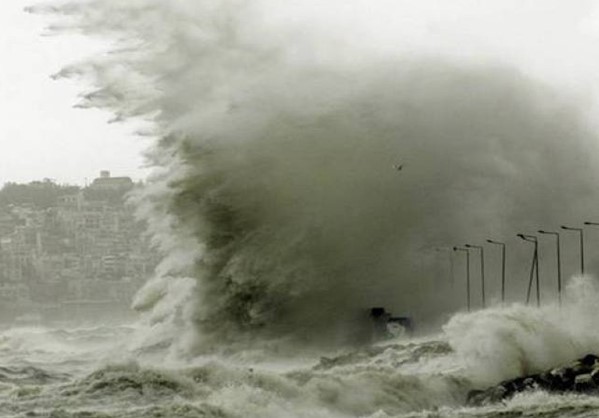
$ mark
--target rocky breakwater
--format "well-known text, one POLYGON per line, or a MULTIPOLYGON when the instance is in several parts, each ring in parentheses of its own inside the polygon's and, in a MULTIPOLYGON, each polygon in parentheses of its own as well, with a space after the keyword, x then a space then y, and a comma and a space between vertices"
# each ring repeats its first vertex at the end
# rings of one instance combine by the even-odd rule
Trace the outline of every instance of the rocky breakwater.
POLYGON ((504 381, 497 385, 483 390, 473 390, 469 392, 467 401, 471 405, 481 405, 500 401, 521 392, 533 390, 542 390, 553 392, 599 393, 599 356, 592 354, 587 355, 565 366, 554 368, 544 372, 504 381))

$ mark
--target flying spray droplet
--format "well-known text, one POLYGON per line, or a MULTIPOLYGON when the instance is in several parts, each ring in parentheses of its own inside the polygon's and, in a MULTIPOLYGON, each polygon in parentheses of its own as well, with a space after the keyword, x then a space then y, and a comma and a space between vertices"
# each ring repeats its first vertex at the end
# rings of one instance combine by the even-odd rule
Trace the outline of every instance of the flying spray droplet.
MULTIPOLYGON (((356 321, 370 306, 384 306, 397 313, 413 315, 419 324, 460 307, 461 294, 441 290, 434 263, 422 263, 419 247, 463 241, 482 229, 497 236, 534 221, 550 222, 593 206, 588 173, 599 166, 590 150, 597 139, 574 109, 566 109, 553 92, 512 70, 428 57, 376 59, 356 50, 349 61, 329 38, 318 38, 318 50, 331 53, 310 57, 313 38, 280 36, 258 18, 270 2, 158 2, 149 0, 132 2, 95 1, 58 10, 81 19, 72 26, 118 40, 112 53, 80 65, 79 70, 93 76, 95 90, 85 95, 83 105, 111 109, 120 119, 144 116, 156 125, 157 138, 148 159, 156 169, 144 193, 136 198, 164 259, 155 278, 141 291, 136 304, 153 313, 155 322, 182 323, 205 339, 224 341, 288 338, 309 344, 352 340, 359 332, 356 321), (414 158, 408 182, 380 176, 380 160, 406 152, 414 158), (572 170, 569 161, 577 161, 580 169, 572 170), (558 193, 562 199, 548 203, 558 193)), ((399 161, 392 168, 401 172, 405 165, 399 161)))

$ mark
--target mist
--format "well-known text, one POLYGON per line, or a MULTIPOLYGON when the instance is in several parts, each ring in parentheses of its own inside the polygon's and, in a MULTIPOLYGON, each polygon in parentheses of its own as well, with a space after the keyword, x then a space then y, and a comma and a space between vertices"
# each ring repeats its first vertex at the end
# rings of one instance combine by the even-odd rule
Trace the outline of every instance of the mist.
MULTIPOLYGON (((143 134, 156 138, 146 157, 155 170, 145 191, 135 198, 165 259, 134 303, 158 324, 183 322, 194 331, 196 343, 242 339, 287 338, 305 343, 346 342, 357 334, 356 320, 371 306, 384 306, 398 314, 412 315, 420 324, 435 323, 444 315, 464 307, 463 288, 440 277, 439 255, 431 255, 431 249, 492 238, 509 239, 516 234, 570 221, 578 222, 591 212, 597 203, 597 139, 586 111, 587 102, 538 72, 524 70, 521 60, 480 54, 475 39, 456 54, 445 46, 436 50, 419 39, 414 44, 400 37, 403 33, 368 35, 365 42, 352 43, 356 35, 348 31, 348 15, 356 17, 356 32, 363 35, 357 14, 365 5, 356 1, 356 10, 342 9, 338 20, 332 6, 320 15, 311 8, 289 8, 266 1, 191 2, 138 0, 122 3, 107 0, 34 8, 60 15, 53 31, 73 30, 113 39, 113 48, 104 55, 65 68, 57 77, 82 76, 93 87, 82 95, 81 106, 111 109, 117 121, 141 117, 152 127, 143 134), (305 23, 324 15, 331 26, 305 23), (397 50, 388 47, 395 38, 403 40, 397 50)), ((512 273, 527 270, 528 253, 512 259, 512 273)), ((510 296, 520 295, 526 282, 513 285, 510 296)), ((461 13, 473 4, 463 1, 461 13)), ((372 6, 382 16, 385 8, 372 6)))

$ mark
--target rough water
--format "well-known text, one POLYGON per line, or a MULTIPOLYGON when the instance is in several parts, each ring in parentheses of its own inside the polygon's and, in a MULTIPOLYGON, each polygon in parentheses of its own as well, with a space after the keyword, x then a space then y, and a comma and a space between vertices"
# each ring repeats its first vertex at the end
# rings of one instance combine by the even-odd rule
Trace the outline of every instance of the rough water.
POLYGON ((75 328, 61 327, 34 327, 3 330, 0 336, 0 417, 210 417, 461 417, 592 417, 599 411, 599 397, 593 395, 551 394, 540 391, 522 393, 503 402, 477 407, 466 406, 466 396, 470 389, 487 387, 505 379, 563 364, 599 346, 599 333, 594 325, 598 309, 593 301, 598 295, 594 280, 578 278, 570 284, 564 307, 550 306, 540 309, 517 305, 477 312, 456 314, 443 328, 442 332, 433 336, 401 337, 358 348, 321 352, 269 346, 238 352, 222 347, 220 351, 187 359, 165 359, 165 347, 137 347, 139 333, 147 332, 142 325, 75 328))
MULTIPOLYGON (((56 77, 80 77, 90 85, 79 106, 109 109, 117 120, 145 120, 149 144, 148 164, 154 169, 145 188, 133 198, 164 261, 133 303, 135 308, 163 327, 151 338, 171 341, 175 351, 191 356, 214 344, 246 344, 268 340, 291 340, 300 345, 338 346, 361 340, 355 329, 361 310, 380 305, 397 314, 415 316, 420 324, 440 324, 440 318, 464 306, 462 285, 450 287, 444 263, 432 249, 491 236, 507 240, 518 232, 583 220, 596 208, 599 159, 597 135, 581 107, 555 88, 507 65, 486 58, 476 62, 440 55, 397 52, 385 55, 357 48, 337 38, 345 34, 312 32, 309 25, 320 9, 309 9, 308 18, 283 3, 270 1, 119 1, 97 0, 32 9, 53 14, 55 31, 76 31, 112 41, 106 53, 66 67, 56 77)), ((514 250, 510 255, 508 277, 518 277, 527 269, 528 253, 514 250)), ((508 300, 518 299, 526 283, 513 280, 508 289, 508 300)), ((477 280, 471 292, 481 293, 477 280)))
MULTIPOLYGON (((591 277, 573 279, 563 307, 550 304, 555 290, 544 284, 542 309, 513 304, 497 306, 497 284, 488 283, 488 309, 464 313, 464 284, 450 277, 438 253, 455 244, 493 238, 509 240, 508 301, 521 300, 527 283, 519 279, 528 268, 529 255, 514 244, 515 234, 582 220, 597 209, 598 140, 584 107, 558 89, 502 60, 433 52, 406 44, 394 51, 366 48, 333 22, 317 25, 322 7, 309 1, 306 10, 279 1, 94 0, 35 7, 31 11, 53 15, 52 33, 73 31, 110 40, 107 53, 66 67, 56 77, 80 77, 90 86, 79 106, 101 108, 114 113, 114 121, 143 120, 149 144, 147 158, 153 172, 143 190, 131 198, 164 260, 132 302, 140 321, 123 327, 54 327, 4 330, 2 334, 1 409, 2 416, 101 417, 401 417, 514 416, 595 416, 599 406, 597 396, 527 392, 499 404, 466 407, 467 392, 497 384, 502 380, 547 369, 599 350, 596 301, 599 296, 591 277), (369 344, 365 311, 380 305, 397 314, 415 317, 418 335, 369 344)), ((352 1, 357 26, 359 10, 368 11, 372 2, 352 1)), ((564 252, 564 266, 572 266, 576 254, 564 252)), ((482 290, 474 280, 471 289, 477 300, 482 290)))

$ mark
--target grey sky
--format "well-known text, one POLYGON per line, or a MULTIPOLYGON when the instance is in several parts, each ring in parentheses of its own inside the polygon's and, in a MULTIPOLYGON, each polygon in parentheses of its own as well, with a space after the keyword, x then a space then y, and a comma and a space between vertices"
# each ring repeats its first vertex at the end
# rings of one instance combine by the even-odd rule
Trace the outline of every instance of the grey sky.
MULTIPOLYGON (((320 31, 339 38, 341 42, 376 54, 389 55, 412 53, 442 53, 468 60, 488 59, 518 66, 524 72, 566 89, 567 93, 590 110, 595 108, 599 69, 599 21, 596 4, 588 0, 505 0, 501 1, 447 0, 381 0, 375 3, 370 0, 339 1, 331 0, 324 8, 321 1, 307 0, 301 2, 285 2, 264 19, 265 24, 278 26, 283 30, 305 26, 304 33, 317 39, 320 31)), ((47 17, 25 14, 22 9, 30 2, 19 0, 5 0, 0 3, 0 152, 0 181, 27 181, 48 177, 64 182, 80 183, 97 175, 99 169, 109 169, 116 175, 143 176, 141 151, 144 147, 143 140, 132 135, 133 128, 122 124, 106 124, 111 115, 95 110, 73 109, 78 94, 84 87, 72 81, 53 81, 49 77, 63 66, 102 49, 99 44, 78 35, 42 37, 47 17)), ((318 53, 316 40, 314 54, 318 53)))
POLYGON ((142 178, 144 171, 139 169, 143 161, 140 154, 144 141, 131 134, 133 128, 118 124, 108 124, 111 115, 96 110, 72 108, 78 102, 77 95, 84 86, 71 81, 54 81, 49 77, 63 66, 100 49, 99 45, 81 36, 42 36, 45 27, 48 22, 46 18, 25 13, 22 9, 29 4, 21 0, 5 0, 0 3, 0 151, 0 185, 9 180, 23 182, 48 177, 60 182, 83 184, 86 178, 90 180, 98 175, 100 169, 110 169, 114 175, 129 175, 137 179, 142 178))

